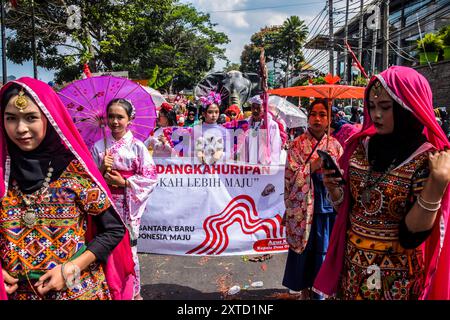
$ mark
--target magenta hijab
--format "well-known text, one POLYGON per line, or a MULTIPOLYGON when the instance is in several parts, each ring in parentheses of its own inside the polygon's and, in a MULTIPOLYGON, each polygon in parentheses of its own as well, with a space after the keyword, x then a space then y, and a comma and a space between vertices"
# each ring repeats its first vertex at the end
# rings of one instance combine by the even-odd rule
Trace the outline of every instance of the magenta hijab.
MULTIPOLYGON (((23 87, 34 99, 39 107, 58 134, 65 145, 74 155, 91 177, 109 197, 111 203, 113 203, 110 192, 89 151, 64 105, 58 96, 52 88, 43 82, 29 77, 23 77, 19 79, 8 83, 0 89, 0 102, 4 93, 11 84, 15 83, 23 87)), ((134 264, 132 258, 129 235, 127 231, 124 237, 112 252, 109 257, 104 269, 111 295, 114 300, 130 300, 133 296, 134 264)), ((3 198, 6 194, 9 182, 10 160, 8 156, 7 143, 4 135, 3 122, 1 118, 0 125, 0 196, 3 198)), ((86 239, 89 241, 95 234, 95 226, 89 218, 86 239)), ((3 280, 0 289, 0 299, 5 298, 3 294, 4 289, 3 280)))
MULTIPOLYGON (((369 89, 375 81, 379 80, 392 98, 404 108, 413 113, 424 126, 424 133, 428 141, 438 150, 442 150, 450 145, 443 131, 435 119, 432 101, 432 91, 426 78, 410 67, 392 66, 378 75, 372 77, 365 91, 364 108, 364 123, 361 131, 350 138, 342 156, 340 160, 340 166, 345 172, 344 176, 348 179, 350 158, 358 145, 363 139, 374 135, 376 131, 369 115, 368 107, 369 89)), ((425 285, 420 299, 450 299, 450 233, 446 232, 448 225, 450 189, 448 187, 442 199, 441 208, 438 213, 431 235, 421 246, 424 251, 425 271, 425 285)), ((350 208, 350 192, 348 183, 345 188, 345 198, 340 208, 334 225, 326 258, 314 282, 314 290, 331 297, 336 294, 343 269, 346 241, 346 234, 348 227, 348 219, 350 208)))

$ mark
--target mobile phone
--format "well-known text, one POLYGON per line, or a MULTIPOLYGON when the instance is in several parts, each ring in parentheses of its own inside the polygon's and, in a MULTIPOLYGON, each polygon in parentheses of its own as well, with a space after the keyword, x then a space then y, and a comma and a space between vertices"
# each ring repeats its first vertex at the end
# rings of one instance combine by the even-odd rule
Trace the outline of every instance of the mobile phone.
POLYGON ((323 167, 328 170, 335 170, 335 173, 330 175, 333 177, 338 177, 342 179, 339 183, 340 184, 345 184, 345 181, 343 176, 339 168, 331 156, 326 152, 321 150, 317 150, 318 156, 322 159, 323 163, 323 167))

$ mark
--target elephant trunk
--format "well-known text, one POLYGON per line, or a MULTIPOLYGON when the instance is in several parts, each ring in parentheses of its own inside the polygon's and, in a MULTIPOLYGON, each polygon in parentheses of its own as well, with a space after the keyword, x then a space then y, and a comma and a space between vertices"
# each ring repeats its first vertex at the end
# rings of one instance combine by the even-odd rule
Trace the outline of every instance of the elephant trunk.
POLYGON ((229 97, 229 105, 235 104, 239 106, 240 108, 241 106, 240 100, 238 92, 235 91, 231 93, 229 97))

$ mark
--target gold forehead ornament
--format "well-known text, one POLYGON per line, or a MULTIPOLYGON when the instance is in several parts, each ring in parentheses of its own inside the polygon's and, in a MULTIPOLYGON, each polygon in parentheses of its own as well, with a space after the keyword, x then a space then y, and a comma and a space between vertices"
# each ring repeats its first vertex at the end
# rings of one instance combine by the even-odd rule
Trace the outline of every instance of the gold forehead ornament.
POLYGON ((24 90, 22 89, 21 89, 16 100, 14 104, 17 109, 19 109, 20 112, 24 112, 24 111, 28 106, 28 101, 25 96, 24 94, 24 90))
POLYGON ((380 96, 382 89, 382 85, 380 81, 376 81, 373 86, 374 94, 374 98, 378 98, 380 96))

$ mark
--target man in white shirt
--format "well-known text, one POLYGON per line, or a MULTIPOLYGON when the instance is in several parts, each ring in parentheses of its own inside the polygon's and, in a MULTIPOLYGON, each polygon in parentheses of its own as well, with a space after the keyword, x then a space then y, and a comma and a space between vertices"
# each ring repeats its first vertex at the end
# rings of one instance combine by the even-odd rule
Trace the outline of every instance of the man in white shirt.
POLYGON ((266 115, 269 123, 268 128, 264 128, 264 115, 265 111, 261 97, 258 95, 250 98, 252 116, 247 119, 249 126, 249 130, 246 141, 246 161, 252 164, 276 165, 280 163, 280 155, 282 146, 282 142, 278 125, 272 118, 270 114, 266 115), (266 153, 267 143, 267 130, 269 135, 269 149, 266 153))

